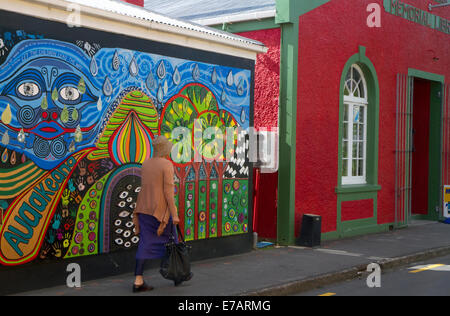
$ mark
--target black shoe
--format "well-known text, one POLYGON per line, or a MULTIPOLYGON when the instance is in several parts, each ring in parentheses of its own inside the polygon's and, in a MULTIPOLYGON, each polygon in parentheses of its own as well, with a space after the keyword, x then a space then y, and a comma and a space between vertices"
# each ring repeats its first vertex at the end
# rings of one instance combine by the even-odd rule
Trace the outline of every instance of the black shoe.
POLYGON ((133 293, 138 293, 143 292, 150 291, 154 289, 152 286, 149 286, 145 283, 141 284, 143 285, 138 286, 134 284, 133 287, 133 293))

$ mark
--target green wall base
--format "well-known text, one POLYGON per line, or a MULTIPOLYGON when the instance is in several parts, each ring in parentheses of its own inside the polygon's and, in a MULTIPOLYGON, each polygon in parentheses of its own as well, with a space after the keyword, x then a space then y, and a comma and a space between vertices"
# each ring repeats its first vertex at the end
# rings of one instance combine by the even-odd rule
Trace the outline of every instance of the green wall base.
MULTIPOLYGON (((394 223, 384 224, 372 224, 364 225, 362 222, 355 225, 355 223, 350 223, 355 221, 350 221, 348 228, 344 228, 341 233, 337 231, 325 233, 322 234, 322 241, 328 241, 359 236, 380 233, 388 232, 392 230, 395 225, 394 223)), ((343 222, 343 226, 346 226, 345 222, 343 222)), ((357 220, 360 221, 366 221, 364 220, 357 220)), ((369 221, 366 222, 369 223, 369 221)))

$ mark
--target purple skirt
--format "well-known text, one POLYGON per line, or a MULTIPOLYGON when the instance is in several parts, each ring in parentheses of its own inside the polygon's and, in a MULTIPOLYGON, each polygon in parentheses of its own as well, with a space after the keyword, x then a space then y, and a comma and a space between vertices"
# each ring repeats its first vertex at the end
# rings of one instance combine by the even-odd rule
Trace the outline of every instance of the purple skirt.
POLYGON ((138 214, 139 223, 140 229, 140 239, 136 255, 136 259, 140 260, 155 259, 160 259, 164 257, 166 249, 165 245, 170 241, 170 237, 173 236, 175 237, 175 242, 178 243, 177 229, 173 223, 172 218, 169 219, 169 223, 166 228, 163 234, 160 236, 157 235, 157 231, 161 223, 153 216, 144 214, 138 214))

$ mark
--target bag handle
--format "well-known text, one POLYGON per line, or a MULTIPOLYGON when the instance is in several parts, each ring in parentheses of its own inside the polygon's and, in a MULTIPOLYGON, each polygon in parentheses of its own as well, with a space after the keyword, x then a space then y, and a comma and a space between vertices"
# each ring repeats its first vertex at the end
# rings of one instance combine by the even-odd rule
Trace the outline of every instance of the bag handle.
POLYGON ((178 233, 180 236, 183 243, 185 243, 185 240, 180 228, 178 224, 176 225, 178 233))
POLYGON ((174 241, 175 237, 175 234, 173 230, 173 226, 176 226, 177 228, 177 232, 180 237, 181 237, 181 240, 184 244, 185 242, 185 240, 182 232, 178 224, 176 225, 172 224, 171 227, 172 233, 172 237, 171 237, 174 241))

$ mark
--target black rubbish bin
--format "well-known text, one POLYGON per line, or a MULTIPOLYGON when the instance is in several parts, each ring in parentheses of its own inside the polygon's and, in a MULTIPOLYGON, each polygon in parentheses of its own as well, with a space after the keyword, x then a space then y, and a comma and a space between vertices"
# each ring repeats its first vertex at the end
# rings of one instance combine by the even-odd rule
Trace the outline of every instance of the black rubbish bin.
POLYGON ((299 246, 308 247, 319 247, 321 244, 321 223, 322 221, 321 216, 309 214, 304 214, 303 216, 300 236, 297 240, 296 244, 299 246))

